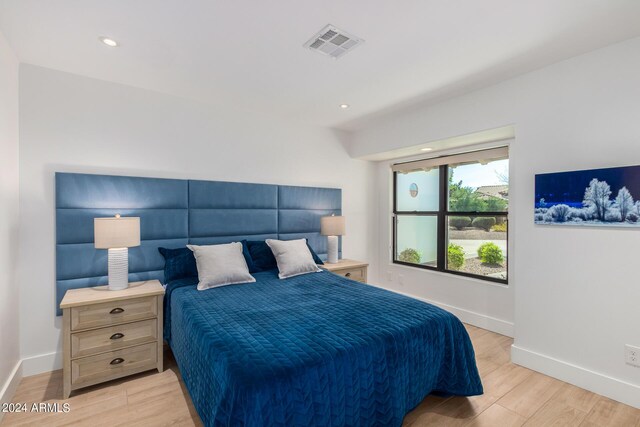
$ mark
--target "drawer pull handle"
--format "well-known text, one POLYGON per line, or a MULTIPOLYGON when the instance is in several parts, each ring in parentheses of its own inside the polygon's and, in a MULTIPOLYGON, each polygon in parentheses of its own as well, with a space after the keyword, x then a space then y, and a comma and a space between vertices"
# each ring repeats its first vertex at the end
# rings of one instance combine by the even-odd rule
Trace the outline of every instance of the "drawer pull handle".
POLYGON ((109 338, 112 340, 120 339, 124 337, 124 334, 120 333, 116 333, 114 334, 109 338))
POLYGON ((345 274, 345 277, 350 277, 351 275, 351 273, 349 272, 345 274))
POLYGON ((112 365, 116 365, 120 364, 124 362, 124 359, 120 358, 115 358, 117 359, 113 359, 110 363, 112 365))
POLYGON ((119 314, 124 312, 125 310, 122 308, 118 308, 120 307, 116 308, 115 308, 110 311, 110 314, 119 314))

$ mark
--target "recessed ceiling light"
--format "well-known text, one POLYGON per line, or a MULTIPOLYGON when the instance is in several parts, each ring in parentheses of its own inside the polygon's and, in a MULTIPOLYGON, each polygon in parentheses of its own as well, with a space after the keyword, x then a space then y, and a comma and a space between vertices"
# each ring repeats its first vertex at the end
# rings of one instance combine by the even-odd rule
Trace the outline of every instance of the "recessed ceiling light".
POLYGON ((351 106, 349 104, 343 103, 344 104, 340 104, 339 107, 342 109, 347 109, 351 106))
POLYGON ((117 47, 120 45, 116 41, 110 38, 106 37, 99 37, 99 40, 104 44, 110 47, 117 47))
POLYGON ((423 148, 421 148, 421 151, 429 151, 433 150, 433 148, 427 147, 423 148))

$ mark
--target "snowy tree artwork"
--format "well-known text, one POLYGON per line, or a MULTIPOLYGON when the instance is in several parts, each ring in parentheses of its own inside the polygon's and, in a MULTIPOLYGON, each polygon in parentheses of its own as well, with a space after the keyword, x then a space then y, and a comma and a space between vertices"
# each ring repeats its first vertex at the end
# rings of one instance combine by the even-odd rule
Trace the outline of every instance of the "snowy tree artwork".
POLYGON ((542 174, 535 175, 535 189, 534 220, 536 224, 559 225, 640 227, 640 166, 623 167, 542 174))

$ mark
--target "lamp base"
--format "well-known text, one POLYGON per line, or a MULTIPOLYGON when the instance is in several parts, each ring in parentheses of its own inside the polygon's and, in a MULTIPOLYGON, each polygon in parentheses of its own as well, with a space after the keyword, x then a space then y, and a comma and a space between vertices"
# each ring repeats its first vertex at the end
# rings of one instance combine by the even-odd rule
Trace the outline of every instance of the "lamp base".
POLYGON ((338 236, 327 236, 327 262, 333 264, 338 263, 338 244, 339 240, 338 236))
POLYGON ((122 290, 128 288, 128 248, 112 248, 108 250, 108 290, 122 290))

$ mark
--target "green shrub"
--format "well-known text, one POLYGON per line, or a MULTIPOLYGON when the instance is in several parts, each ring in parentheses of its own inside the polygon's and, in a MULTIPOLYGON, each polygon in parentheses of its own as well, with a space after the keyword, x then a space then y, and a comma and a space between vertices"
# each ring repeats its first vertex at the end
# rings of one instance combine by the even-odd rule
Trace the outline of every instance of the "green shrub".
POLYGON ((484 229, 486 231, 490 231, 490 230, 496 223, 496 219, 493 217, 476 217, 472 222, 472 226, 478 228, 484 229))
POLYGON ((420 263, 421 257, 418 251, 412 248, 407 248, 400 253, 398 257, 398 261, 409 263, 418 264, 420 263))
POLYGON ((492 231, 501 232, 506 232, 507 230, 507 223, 503 222, 504 223, 497 224, 491 228, 492 231))
POLYGON ((477 252, 480 259, 483 264, 501 264, 504 260, 504 256, 502 251, 496 244, 489 242, 483 244, 479 247, 477 252))
POLYGON ((507 206, 507 201, 504 200, 496 197, 487 197, 486 203, 486 207, 485 211, 493 211, 493 212, 506 210, 507 206))
POLYGON ((448 249, 448 268, 452 270, 459 270, 464 264, 465 259, 464 256, 465 254, 463 249, 461 246, 454 244, 449 244, 448 249))
POLYGON ((464 228, 469 226, 472 222, 471 218, 467 217, 451 217, 449 221, 449 224, 453 227, 459 230, 461 230, 464 228))

